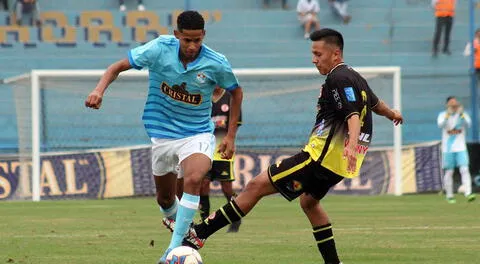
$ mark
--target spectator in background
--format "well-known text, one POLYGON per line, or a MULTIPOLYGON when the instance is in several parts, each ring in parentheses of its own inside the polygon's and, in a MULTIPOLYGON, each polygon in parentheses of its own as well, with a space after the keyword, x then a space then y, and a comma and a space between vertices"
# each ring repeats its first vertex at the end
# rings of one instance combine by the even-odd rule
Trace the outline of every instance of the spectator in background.
POLYGON ((350 22, 351 18, 351 17, 348 12, 348 0, 329 0, 329 2, 335 14, 342 18, 344 24, 348 24, 350 22))
POLYGON ((308 40, 312 26, 314 26, 316 31, 320 29, 320 23, 317 15, 320 10, 319 4, 317 0, 299 0, 297 4, 297 8, 298 18, 304 28, 304 38, 308 40))
POLYGON ((41 22, 39 18, 39 5, 37 0, 17 0, 15 4, 15 12, 17 25, 22 25, 22 23, 23 15, 26 14, 30 15, 32 19, 32 27, 34 22, 37 26, 41 26, 41 22))
POLYGON ((446 197, 448 203, 456 203, 453 191, 453 176, 455 168, 459 168, 461 176, 461 181, 464 188, 464 194, 469 202, 475 200, 475 196, 472 192, 471 177, 469 170, 469 158, 465 140, 466 130, 471 124, 471 119, 469 115, 463 111, 463 107, 454 96, 449 96, 446 101, 446 111, 441 112, 438 116, 437 121, 438 126, 442 129, 442 146, 443 162, 444 176, 443 181, 446 197))
POLYGON ((4 8, 4 10, 8 11, 9 10, 8 5, 8 0, 1 0, 3 8, 4 8))
MULTIPOLYGON (((282 8, 286 10, 287 8, 288 10, 287 1, 288 0, 284 0, 280 1, 282 2, 282 8)), ((264 8, 268 8, 270 4, 270 0, 263 0, 264 8)))
MULTIPOLYGON (((475 35, 473 42, 474 48, 474 65, 477 77, 477 79, 480 79, 480 28, 476 30, 475 35)), ((465 47, 463 54, 463 55, 467 57, 471 55, 471 44, 472 43, 468 42, 465 47)))
MULTIPOLYGON (((145 9, 144 5, 143 4, 143 0, 138 0, 137 4, 139 5, 137 7, 138 11, 144 11, 145 9)), ((120 11, 124 12, 127 9, 125 4, 125 0, 119 0, 120 7, 120 11)))
POLYGON ((432 0, 431 4, 434 9, 435 13, 436 21, 434 37, 433 44, 432 56, 435 58, 438 54, 438 47, 442 30, 444 32, 443 54, 451 55, 449 48, 451 30, 453 22, 453 18, 455 14, 455 10, 456 0, 432 0))

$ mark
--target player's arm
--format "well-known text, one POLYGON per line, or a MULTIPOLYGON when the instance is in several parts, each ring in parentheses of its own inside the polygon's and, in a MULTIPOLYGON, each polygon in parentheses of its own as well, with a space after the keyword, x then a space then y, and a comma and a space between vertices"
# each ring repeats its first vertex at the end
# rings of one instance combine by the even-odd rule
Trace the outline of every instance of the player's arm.
POLYGON ((461 118, 464 119, 464 120, 466 127, 470 127, 472 122, 470 117, 467 113, 463 112, 462 114, 461 112, 461 118))
POLYGON ((235 141, 237 131, 240 120, 240 112, 241 106, 243 99, 243 91, 241 87, 238 87, 229 91, 231 95, 230 108, 228 127, 227 133, 225 139, 232 142, 232 147, 230 150, 227 146, 225 149, 220 149, 220 152, 223 152, 221 157, 227 159, 231 158, 235 151, 234 141, 235 141))
POLYGON ((230 111, 228 128, 227 133, 222 142, 219 146, 219 151, 223 159, 229 159, 233 156, 235 149, 235 139, 237 131, 240 113, 241 106, 243 98, 243 91, 239 84, 237 79, 233 72, 231 65, 225 57, 223 57, 219 69, 216 73, 216 77, 217 85, 229 91, 231 95, 231 104, 230 111))
POLYGON ((347 171, 353 174, 356 170, 357 158, 357 149, 361 126, 360 115, 362 111, 358 106, 358 101, 361 100, 355 92, 355 86, 349 79, 344 76, 340 76, 336 77, 332 77, 329 87, 334 87, 336 88, 330 92, 336 108, 336 113, 338 117, 343 119, 347 123, 348 129, 348 143, 344 146, 343 157, 347 159, 347 171))
POLYGON ((444 112, 442 112, 438 115, 437 120, 437 124, 439 128, 445 128, 445 127, 447 123, 448 117, 448 113, 444 112))
POLYGON ((348 159, 348 164, 347 171, 353 173, 356 171, 357 155, 357 149, 358 141, 360 134, 361 125, 360 121, 359 114, 355 112, 350 115, 347 120, 348 130, 348 136, 349 138, 348 143, 345 147, 343 156, 348 159))
POLYGON ((102 99, 105 91, 108 87, 118 76, 122 72, 131 69, 132 67, 130 64, 128 59, 122 59, 110 65, 104 73, 100 80, 93 91, 89 94, 85 102, 85 106, 95 109, 99 109, 101 105, 102 99))
POLYGON ((395 125, 402 124, 403 122, 403 117, 399 111, 390 108, 384 101, 379 99, 377 103, 372 107, 372 111, 378 115, 383 116, 394 122, 395 125))
POLYGON ((123 59, 112 64, 107 69, 95 88, 90 94, 85 102, 86 106, 91 108, 98 109, 100 108, 103 96, 105 91, 108 87, 118 76, 122 72, 132 68, 139 69, 146 67, 150 67, 157 60, 161 53, 162 47, 160 38, 157 38, 143 45, 137 47, 129 51, 128 55, 128 59, 123 59))

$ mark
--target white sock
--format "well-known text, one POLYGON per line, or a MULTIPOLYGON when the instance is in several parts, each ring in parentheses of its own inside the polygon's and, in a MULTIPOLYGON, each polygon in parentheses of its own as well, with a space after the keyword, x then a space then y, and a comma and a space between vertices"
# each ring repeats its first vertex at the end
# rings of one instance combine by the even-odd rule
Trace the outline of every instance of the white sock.
POLYGON ((452 169, 446 169, 445 172, 443 180, 444 185, 444 189, 446 193, 446 197, 449 198, 453 198, 453 176, 454 170, 452 169))
POLYGON ((471 178, 471 177, 468 166, 461 166, 459 170, 460 171, 462 184, 464 187, 464 191, 465 189, 464 195, 467 196, 471 194, 472 193, 471 178))

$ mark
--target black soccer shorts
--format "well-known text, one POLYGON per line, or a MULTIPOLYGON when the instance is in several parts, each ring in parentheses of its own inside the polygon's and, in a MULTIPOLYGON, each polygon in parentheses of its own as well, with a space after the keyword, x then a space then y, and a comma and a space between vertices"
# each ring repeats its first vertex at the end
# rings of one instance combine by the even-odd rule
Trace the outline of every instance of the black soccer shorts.
POLYGON ((235 181, 233 169, 234 168, 233 161, 223 161, 214 160, 212 163, 212 167, 210 171, 207 173, 206 178, 210 180, 211 181, 235 181))
POLYGON ((329 190, 332 187, 345 178, 338 175, 323 167, 312 159, 309 153, 303 151, 276 164, 273 164, 269 167, 268 172, 269 177, 273 185, 287 200, 292 201, 303 193, 307 193, 319 200, 323 198, 329 190))

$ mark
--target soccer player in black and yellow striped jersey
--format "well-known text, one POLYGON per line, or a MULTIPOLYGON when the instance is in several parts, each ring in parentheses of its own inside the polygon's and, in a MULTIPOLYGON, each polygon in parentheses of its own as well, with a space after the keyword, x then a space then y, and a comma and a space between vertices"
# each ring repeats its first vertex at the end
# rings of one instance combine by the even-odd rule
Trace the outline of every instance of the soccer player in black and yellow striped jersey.
POLYGON ((329 189, 344 179, 358 176, 359 171, 372 138, 372 111, 393 121, 395 125, 403 123, 403 117, 399 112, 391 109, 371 91, 366 80, 350 67, 343 62, 343 36, 335 30, 324 28, 309 35, 312 42, 312 61, 322 75, 328 76, 322 86, 317 106, 318 110, 316 120, 308 143, 301 152, 276 164, 272 164, 268 169, 252 179, 238 197, 210 215, 207 219, 191 228, 183 242, 198 249, 203 246, 205 239, 221 228, 240 219, 248 213, 262 197, 278 192, 290 201, 300 196, 300 205, 312 225, 313 233, 318 249, 326 264, 339 264, 340 260, 337 254, 332 228, 327 214, 320 204, 320 200, 325 196, 329 189))

